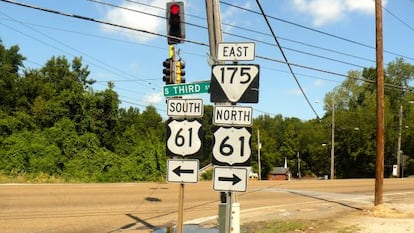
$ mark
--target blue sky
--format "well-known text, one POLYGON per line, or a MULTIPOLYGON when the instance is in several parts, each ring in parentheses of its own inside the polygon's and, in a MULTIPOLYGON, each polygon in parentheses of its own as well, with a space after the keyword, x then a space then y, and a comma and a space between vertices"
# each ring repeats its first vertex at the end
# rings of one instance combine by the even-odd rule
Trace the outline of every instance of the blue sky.
MULTIPOLYGON (((97 23, 18 6, 0 1, 0 38, 5 46, 19 45, 22 54, 27 57, 25 64, 26 68, 40 68, 50 57, 64 55, 70 60, 75 56, 82 56, 84 64, 89 66, 91 72, 90 77, 98 81, 92 86, 96 90, 101 90, 107 87, 107 81, 113 81, 122 102, 121 107, 133 106, 143 109, 150 104, 154 105, 160 114, 166 117, 166 107, 165 98, 162 93, 162 62, 168 57, 168 47, 166 38, 108 26, 97 23)), ((315 102, 323 101, 325 94, 341 83, 348 71, 375 66, 375 31, 374 0, 260 0, 267 15, 272 16, 269 21, 288 59, 292 63, 342 75, 336 75, 293 66, 294 71, 306 94, 319 116, 324 114, 323 104, 315 102)), ((39 7, 82 16, 162 34, 166 34, 165 10, 166 0, 101 0, 97 1, 83 0, 60 1, 52 0, 17 0, 19 2, 39 7), (136 10, 127 10, 102 4, 102 2, 136 10), (143 11, 151 15, 136 12, 143 11)), ((304 120, 312 119, 316 116, 301 93, 286 64, 257 58, 251 63, 260 65, 260 85, 259 104, 246 104, 254 107, 254 116, 264 114, 281 114, 286 117, 297 117, 304 120)), ((220 5, 225 42, 256 42, 256 56, 279 60, 283 58, 272 37, 263 17, 245 9, 260 11, 255 0, 223 0, 220 5)), ((413 39, 414 35, 414 0, 383 1, 385 8, 383 12, 385 63, 392 61, 399 56, 404 56, 405 62, 414 63, 413 39)), ((211 69, 207 62, 208 47, 187 42, 177 46, 181 51, 181 56, 186 62, 186 76, 187 82, 211 80, 211 69)), ((192 25, 186 25, 186 35, 188 40, 208 44, 206 25, 205 0, 185 0, 186 21, 192 25)), ((203 98, 205 104, 210 104, 208 94, 197 95, 188 96, 188 98, 203 98)))

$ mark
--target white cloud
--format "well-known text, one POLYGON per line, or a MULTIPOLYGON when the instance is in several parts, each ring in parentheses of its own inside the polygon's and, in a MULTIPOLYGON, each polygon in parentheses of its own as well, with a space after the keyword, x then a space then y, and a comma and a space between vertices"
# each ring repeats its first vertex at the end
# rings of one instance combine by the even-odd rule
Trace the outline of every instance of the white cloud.
MULTIPOLYGON (((122 8, 111 8, 105 13, 104 20, 115 24, 148 31, 158 33, 164 34, 166 26, 165 25, 165 19, 141 13, 138 12, 145 12, 151 14, 163 16, 165 14, 165 10, 151 7, 131 2, 123 2, 120 6, 122 8), (126 9, 132 9, 132 11, 126 9)), ((103 26, 103 30, 109 33, 114 33, 138 42, 145 42, 154 38, 156 36, 146 33, 142 33, 130 30, 120 30, 107 25, 103 26)), ((143 3, 152 6, 160 7, 165 8, 165 0, 148 0, 143 3)))
POLYGON ((302 91, 298 88, 293 88, 295 89, 290 89, 289 92, 289 94, 294 95, 302 95, 302 91))
POLYGON ((155 105, 159 103, 164 100, 164 98, 163 93, 153 93, 151 94, 150 94, 144 97, 144 101, 148 104, 151 105, 155 105))
MULTIPOLYGON (((232 7, 228 7, 223 10, 224 9, 220 9, 221 11, 221 21, 226 24, 231 25, 236 25, 240 24, 240 18, 244 16, 241 15, 242 10, 241 12, 238 8, 232 7)), ((250 2, 246 2, 244 3, 237 3, 239 4, 241 8, 252 9, 251 3, 250 2)), ((225 25, 223 25, 223 30, 229 32, 233 29, 235 29, 233 27, 225 25)))
POLYGON ((339 0, 294 0, 293 2, 294 6, 299 12, 311 14, 313 18, 313 24, 316 26, 321 26, 329 22, 336 21, 343 17, 344 12, 344 8, 343 1, 339 0))
MULTIPOLYGON (((356 11, 367 14, 374 14, 375 8, 375 1, 373 0, 347 0, 345 1, 347 8, 351 11, 356 11)), ((385 5, 385 2, 387 1, 383 1, 383 5, 385 5)))
POLYGON ((320 79, 316 79, 313 84, 315 88, 316 87, 320 87, 325 86, 326 82, 325 80, 320 79))
MULTIPOLYGON (((374 14, 375 10, 375 1, 371 0, 293 0, 292 3, 295 10, 301 13, 308 14, 313 18, 313 25, 318 27, 332 23, 338 22, 344 18, 351 13, 374 14)), ((383 1, 383 5, 385 5, 387 1, 383 1)))

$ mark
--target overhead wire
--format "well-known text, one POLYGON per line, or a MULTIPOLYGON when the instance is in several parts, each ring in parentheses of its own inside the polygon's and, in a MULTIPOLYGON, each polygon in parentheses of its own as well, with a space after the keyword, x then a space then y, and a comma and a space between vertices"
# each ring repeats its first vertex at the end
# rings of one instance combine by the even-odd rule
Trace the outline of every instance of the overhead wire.
MULTIPOLYGON (((325 48, 286 38, 282 38, 277 36, 278 39, 286 40, 291 42, 296 43, 323 50, 351 57, 375 63, 375 60, 368 59, 350 54, 339 52, 341 51, 332 50, 325 48)), ((295 49, 290 48, 281 46, 283 49, 300 53, 328 60, 361 68, 367 68, 364 66, 352 63, 315 54, 309 53, 295 49)), ((238 34, 230 33, 225 31, 222 33, 251 41, 257 42, 271 46, 277 47, 277 45, 264 41, 249 37, 237 35, 238 34)), ((223 23, 223 25, 229 26, 248 31, 268 36, 273 36, 270 34, 237 26, 223 23)), ((131 0, 126 1, 158 9, 162 9, 165 10, 165 8, 154 6, 152 5, 131 0)), ((194 26, 201 28, 207 29, 207 27, 194 24, 188 24, 194 26)), ((200 19, 205 19, 205 17, 201 17, 196 15, 187 14, 200 19)), ((103 2, 95 0, 86 0, 91 1, 102 4, 107 4, 103 2)), ((126 10, 135 11, 134 9, 126 8, 122 8, 126 10)), ((138 13, 149 14, 145 12, 139 11, 138 13)), ((338 73, 332 72, 327 72, 336 75, 338 73)), ((118 7, 117 5, 109 4, 114 7, 118 7)), ((348 76, 340 74, 339 76, 347 77, 348 76)), ((319 71, 324 71, 321 69, 315 69, 319 71)), ((241 9, 249 10, 245 8, 241 9)), ((274 60, 272 59, 266 59, 269 60, 274 60)), ((232 6, 232 4, 228 4, 232 6)), ((364 81, 364 79, 361 80, 364 81)))
MULTIPOLYGON (((317 54, 312 53, 301 50, 291 48, 287 47, 282 47, 286 50, 311 56, 331 61, 348 65, 360 68, 364 68, 364 66, 346 61, 335 59, 317 54)), ((161 16, 143 11, 117 5, 101 1, 102 0, 86 0, 88 1, 103 5, 125 10, 156 17, 166 19, 166 16, 161 16)), ((239 38, 267 45, 274 47, 277 47, 277 45, 255 38, 244 36, 239 35, 229 32, 223 31, 223 34, 228 35, 239 38)), ((347 56, 353 57, 357 57, 357 56, 339 52, 332 50, 324 49, 321 47, 314 46, 301 42, 290 40, 290 42, 300 44, 311 47, 321 49, 327 51, 333 52, 347 56)), ((207 30, 207 26, 198 25, 187 21, 184 24, 200 28, 207 30)), ((244 29, 248 31, 253 31, 256 33, 264 34, 271 37, 273 35, 263 33, 255 30, 244 29)), ((141 3, 134 1, 129 1, 140 5, 141 3)), ((151 6, 157 9, 163 9, 165 8, 151 6)), ((141 4, 148 7, 152 5, 146 4, 141 4)), ((376 62, 372 60, 364 59, 372 62, 376 62)), ((206 18, 198 17, 197 18, 205 19, 206 18)), ((231 25, 226 25, 229 26, 231 25)), ((240 28, 242 27, 237 27, 240 28)))
MULTIPOLYGON (((126 75, 125 78, 129 78, 126 76, 133 76, 111 65, 106 63, 83 52, 73 47, 42 32, 30 26, 20 22, 14 19, 8 15, 3 12, 0 11, 0 15, 1 14, 31 30, 49 39, 50 40, 76 52, 81 54, 81 55, 86 57, 97 62, 99 64, 89 61, 92 65, 99 67, 110 72, 114 71, 119 72, 118 75, 121 74, 126 75)), ((33 35, 25 33, 16 29, 0 23, 1 24, 9 29, 17 32, 35 40, 45 45, 53 48, 65 53, 69 54, 74 57, 76 56, 76 55, 69 52, 63 50, 57 47, 43 41, 35 38, 33 35)), ((145 87, 146 86, 138 81, 142 80, 135 80, 133 81, 137 81, 139 85, 141 85, 145 87)))
MULTIPOLYGON (((18 22, 21 24, 27 24, 33 26, 59 31, 93 37, 100 39, 112 40, 113 41, 131 44, 138 45, 143 45, 142 43, 135 42, 109 37, 103 36, 87 33, 59 28, 42 25, 30 23, 14 19, 12 21, 18 22)), ((158 80, 158 78, 153 78, 151 79, 138 79, 140 80, 132 79, 127 79, 121 80, 123 79, 111 80, 97 80, 96 83, 106 83, 110 81, 117 82, 145 81, 149 81, 158 80)), ((296 73, 298 74, 315 79, 322 79, 327 81, 338 82, 338 80, 326 79, 301 73, 296 73)), ((259 58, 273 62, 282 63, 284 64, 284 62, 277 60, 260 56, 259 58)), ((287 73, 289 72, 285 71, 268 67, 261 67, 263 68, 280 72, 287 73)), ((330 74, 337 76, 345 77, 347 76, 342 74, 336 73, 332 73, 328 71, 329 72, 324 72, 330 74)), ((319 72, 323 72, 323 69, 313 69, 310 67, 301 67, 306 69, 315 70, 319 72)), ((152 47, 158 49, 165 49, 157 46, 152 46, 147 44, 145 44, 146 47, 152 47)), ((187 51, 186 54, 191 54, 197 56, 203 56, 203 55, 192 53, 187 51)), ((31 62, 39 66, 41 66, 41 63, 31 62)), ((17 30, 11 27, 7 27, 15 31, 17 30)), ((29 36, 28 34, 24 34, 22 35, 29 36)), ((297 64, 291 64, 297 66, 297 64)), ((16 31, 19 33, 21 31, 16 31)), ((36 38, 31 38, 34 39, 36 38)), ((61 51, 64 52, 66 51, 61 51)))
MULTIPOLYGON (((158 36, 164 37, 168 37, 167 35, 151 32, 144 30, 111 23, 100 20, 93 19, 93 18, 60 12, 55 10, 47 9, 30 5, 7 0, 0 0, 1 1, 25 7, 28 7, 33 9, 45 11, 51 13, 57 14, 65 16, 77 18, 83 20, 91 21, 112 26, 135 31, 152 34, 158 36)), ((334 72, 324 70, 316 68, 290 63, 288 62, 257 55, 255 56, 257 57, 266 60, 281 63, 293 65, 304 68, 304 69, 308 69, 341 77, 348 78, 348 76, 334 72)), ((184 40, 187 42, 192 43, 197 45, 208 46, 206 43, 193 41, 189 40, 184 40)), ((367 80, 361 79, 362 81, 366 81, 367 80)), ((395 86, 393 85, 388 85, 391 86, 395 86)), ((401 89, 401 87, 398 88, 401 89)), ((89 0, 92 1, 94 0, 89 0)))
MULTIPOLYGON (((80 19, 87 21, 98 23, 106 25, 120 28, 129 30, 143 33, 162 37, 169 38, 174 38, 176 37, 166 35, 164 34, 153 32, 147 30, 135 28, 128 26, 113 23, 93 18, 70 13, 68 13, 47 8, 40 7, 29 4, 7 0, 0 0, 2 2, 6 2, 12 4, 21 6, 46 12, 58 15, 80 19)), ((201 45, 205 46, 209 45, 206 43, 194 41, 187 39, 181 39, 184 41, 189 43, 201 45)))
MULTIPOLYGON (((288 24, 298 27, 324 35, 330 37, 334 38, 347 42, 364 47, 375 50, 375 46, 374 46, 360 42, 347 38, 330 33, 300 24, 283 19, 273 16, 269 15, 265 15, 269 18, 288 24)), ((229 3, 223 0, 220 0, 220 3, 252 13, 256 14, 261 15, 261 13, 257 11, 253 10, 237 5, 229 3)), ((384 53, 386 53, 397 56, 407 59, 412 60, 414 60, 414 58, 401 54, 387 50, 384 50, 384 53)))
MULTIPOLYGON (((334 53, 341 55, 371 62, 375 64, 375 60, 354 55, 354 54, 347 53, 315 45, 296 40, 290 39, 285 37, 277 36, 278 39, 305 46, 334 53)), ((263 35, 269 37, 273 36, 271 34, 252 29, 231 24, 222 21, 222 25, 242 30, 247 32, 251 32, 259 35, 263 35)), ((165 8, 152 5, 132 0, 126 0, 124 1, 157 9, 165 10, 165 8)), ((275 46, 276 45, 261 41, 251 37, 246 37, 243 39, 247 39, 250 41, 255 41, 261 43, 267 44, 271 46, 275 46)), ((188 16, 207 21, 206 17, 201 16, 188 13, 185 13, 186 16, 188 16)), ((241 38, 240 35, 235 35, 237 34, 230 33, 223 29, 223 34, 225 34, 241 38)), ((192 24, 190 25, 195 26, 201 28, 207 29, 207 26, 203 26, 192 24)), ((98 3, 103 3, 101 1, 92 0, 98 3)), ((288 50, 291 48, 283 47, 288 50)), ((144 11, 140 13, 146 14, 144 11)), ((295 48, 290 50, 295 51, 295 48)), ((89 1, 91 0, 86 0, 89 1)))
MULTIPOLYGON (((93 22, 110 25, 112 26, 145 33, 149 33, 155 35, 165 37, 169 37, 163 34, 151 32, 145 31, 147 30, 138 29, 121 25, 110 23, 105 21, 99 20, 93 18, 67 13, 45 8, 34 6, 28 4, 7 0, 0 0, 0 1, 9 3, 38 10, 60 15, 77 18, 83 20, 91 21, 93 22)), ((258 55, 255 57, 262 59, 275 62, 299 67, 310 70, 317 71, 323 73, 329 74, 346 78, 348 78, 347 75, 321 69, 303 65, 283 61, 276 59, 258 55)), ((186 40, 187 42, 208 47, 209 45, 205 43, 201 42, 186 40)), ((390 87, 395 87, 396 85, 389 84, 390 87)), ((368 81, 370 80, 360 79, 363 81, 368 81)), ((94 0, 87 0, 90 1, 96 1, 94 0)), ((246 8, 241 8, 244 9, 246 8)), ((250 9, 245 9, 248 10, 250 9)))
MULTIPOLYGON (((293 43, 301 45, 308 47, 314 48, 325 51, 341 55, 358 59, 375 63, 375 60, 370 59, 339 51, 311 44, 296 40, 291 39, 284 37, 278 36, 276 37, 280 40, 287 41, 293 43)), ((267 36, 272 37, 272 35, 267 33, 264 33, 259 31, 246 28, 230 24, 226 24, 224 23, 222 24, 228 26, 232 27, 249 32, 254 32, 254 33, 267 36)), ((232 33, 229 33, 224 31, 223 34, 238 36, 232 33)), ((296 51, 293 49, 289 49, 291 48, 284 47, 284 49, 289 50, 296 51)), ((274 44, 267 43, 270 45, 275 46, 274 44)), ((247 38, 251 40, 253 39, 251 38, 247 38)), ((256 40, 258 41, 256 42, 262 42, 260 41, 256 40)), ((265 43, 267 42, 263 42, 261 43, 265 43)))
MULTIPOLYGON (((111 68, 119 72, 121 72, 127 75, 129 75, 129 74, 122 71, 91 56, 81 51, 51 37, 46 34, 27 25, 20 21, 19 21, 0 11, 0 15, 1 14, 5 16, 11 20, 20 24, 41 35, 57 43, 84 55, 89 58, 95 60, 101 64, 103 65, 99 65, 90 61, 88 62, 91 64, 104 69, 110 72, 112 72, 113 71, 108 68, 111 68)), ((13 27, 11 27, 0 22, 0 26, 1 25, 23 35, 32 39, 49 47, 51 47, 55 49, 64 53, 69 54, 72 56, 76 56, 75 55, 71 53, 53 45, 37 38, 30 34, 28 34, 17 29, 13 27)), ((139 82, 141 82, 151 80, 156 80, 154 79, 149 79, 141 80, 143 79, 137 80, 138 79, 131 80, 133 79, 128 79, 128 81, 132 81, 136 82, 144 87, 148 87, 139 82)), ((133 104, 129 101, 119 99, 124 102, 128 102, 129 104, 133 104)), ((135 105, 139 106, 143 106, 145 105, 140 105, 135 103, 135 105)), ((97 81, 98 83, 101 82, 108 82, 106 81, 97 81)), ((36 63, 36 64, 40 66, 40 64, 36 63)), ((115 80, 109 80, 112 82, 115 80)), ((118 86, 117 89, 121 89, 118 86)), ((157 108, 157 110, 161 110, 159 109, 157 108)))
POLYGON ((279 48, 279 50, 281 53, 290 71, 290 72, 296 83, 301 92, 309 106, 315 115, 318 119, 320 118, 314 107, 310 101, 304 90, 301 85, 294 72, 291 65, 289 63, 286 55, 281 47, 279 42, 271 25, 267 18, 265 13, 259 0, 256 0, 256 2, 263 16, 270 31, 273 36, 275 41, 279 48))
POLYGON ((385 11, 393 17, 398 21, 408 28, 412 31, 414 31, 414 27, 413 27, 406 22, 400 18, 395 14, 393 13, 389 10, 383 6, 382 7, 384 10, 385 11))
MULTIPOLYGON (((130 30, 137 31, 144 33, 148 33, 153 35, 165 37, 169 37, 168 36, 163 34, 152 32, 146 31, 148 30, 138 29, 122 25, 120 25, 92 18, 69 13, 62 12, 50 9, 44 8, 39 7, 27 4, 16 2, 8 0, 0 0, 1 1, 10 3, 38 10, 45 11, 51 13, 69 17, 72 17, 80 19, 94 22, 121 28, 130 30)), ((201 42, 191 41, 187 39, 184 40, 187 42, 205 46, 208 47, 208 44, 201 42)), ((323 58, 343 63, 347 63, 337 60, 328 58, 326 57, 320 56, 318 57, 323 58)), ((103 3, 102 1, 90 0, 86 0, 92 2, 103 3)), ((354 64, 350 64, 348 65, 353 65, 362 68, 364 67, 354 64)), ((198 25, 192 24, 189 25, 200 27, 203 27, 198 25)), ((135 11, 135 10, 127 8, 124 9, 129 10, 135 11)), ((245 38, 248 39, 252 40, 252 38, 245 38)), ((313 56, 319 56, 314 54, 313 54, 313 56)), ((108 4, 112 6, 114 4, 108 4)), ((106 5, 109 3, 105 3, 106 5)), ((284 49, 288 49, 290 48, 286 48, 284 49)), ((146 14, 145 12, 142 13, 146 14)), ((157 16, 160 17, 162 16, 157 16)))
MULTIPOLYGON (((308 70, 316 71, 322 73, 328 74, 345 78, 355 79, 356 80, 375 84, 377 80, 371 80, 363 78, 353 77, 347 76, 349 75, 339 73, 332 71, 325 70, 308 66, 290 62, 288 62, 281 60, 273 58, 266 57, 258 55, 256 55, 256 58, 275 62, 288 65, 297 67, 302 68, 308 70)), ((399 90, 406 91, 413 91, 413 89, 411 88, 406 87, 390 83, 384 83, 385 87, 392 88, 399 90)))

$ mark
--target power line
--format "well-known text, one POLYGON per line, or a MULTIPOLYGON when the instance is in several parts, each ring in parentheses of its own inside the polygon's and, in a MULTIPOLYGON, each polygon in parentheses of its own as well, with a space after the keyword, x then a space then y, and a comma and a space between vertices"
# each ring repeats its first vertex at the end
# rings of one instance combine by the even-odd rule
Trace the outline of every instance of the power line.
POLYGON ((260 3, 259 0, 256 0, 256 2, 263 16, 270 31, 273 36, 275 41, 278 46, 281 53, 286 63, 287 64, 291 74, 298 86, 300 90, 307 102, 309 106, 312 110, 317 118, 320 118, 303 89, 294 72, 288 61, 287 57, 282 49, 278 40, 276 37, 275 33, 268 20, 260 3))
MULTIPOLYGON (((99 39, 103 39, 120 42, 124 43, 140 45, 144 45, 143 43, 134 42, 103 36, 87 33, 59 28, 42 25, 30 23, 14 19, 13 18, 12 22, 17 22, 21 24, 25 24, 38 27, 59 31, 77 34, 85 36, 94 37, 99 39)), ((140 81, 145 81, 158 80, 154 78, 155 79, 138 79, 116 80, 111 80, 101 81, 97 80, 96 83, 113 81, 114 82, 140 81)), ((316 70, 320 72, 325 73, 331 74, 337 76, 346 77, 346 75, 336 73, 326 72, 320 69, 312 68, 308 67, 307 69, 312 70, 316 70)), ((304 74, 300 74, 301 76, 305 76, 316 79, 322 79, 324 80, 338 82, 338 81, 331 80, 304 74)), ((284 62, 273 59, 259 56, 261 59, 284 64, 284 62)), ((8 28, 31 38, 35 40, 39 40, 10 27, 7 26, 8 28)), ((273 70, 286 73, 290 72, 275 69, 273 68, 267 68, 265 69, 273 70)), ((145 44, 146 47, 152 47, 158 49, 165 49, 157 46, 152 46, 147 44, 145 44)), ((33 62, 35 65, 42 66, 39 63, 33 62)), ((203 55, 193 53, 192 55, 201 56, 203 55)), ((291 64, 297 66, 297 64, 291 64)), ((60 50, 64 53, 65 51, 60 50)), ((53 47, 56 49, 61 49, 53 47)), ((192 53, 187 53, 190 54, 192 53)))
MULTIPOLYGON (((303 54, 319 58, 336 62, 352 66, 361 68, 365 68, 365 67, 360 65, 344 61, 339 60, 324 56, 311 53, 302 51, 302 50, 295 49, 283 46, 280 46, 282 49, 292 51, 294 52, 303 54)), ((251 41, 257 42, 268 45, 274 47, 278 48, 279 46, 279 45, 267 42, 249 37, 233 34, 234 33, 223 32, 223 34, 229 35, 240 38, 245 39, 251 41)))
MULTIPOLYGON (((305 46, 334 53, 341 55, 371 62, 375 63, 375 60, 370 59, 339 51, 307 43, 279 36, 277 36, 278 39, 305 46)), ((222 25, 238 29, 249 32, 252 32, 256 34, 271 37, 273 36, 271 34, 235 25, 222 22, 222 25)), ((228 35, 246 39, 250 41, 254 41, 272 46, 276 46, 275 45, 249 37, 242 37, 238 35, 223 31, 223 33, 228 35)), ((125 0, 129 2, 161 10, 165 10, 165 8, 152 5, 131 0, 125 0)), ((206 18, 198 15, 188 14, 190 13, 185 13, 186 16, 190 16, 202 20, 206 20, 206 18)), ((207 27, 193 24, 190 25, 195 26, 201 28, 207 29, 207 27)), ((284 47, 286 50, 290 50, 294 51, 296 50, 284 47)), ((93 1, 99 3, 103 3, 100 1, 93 1)), ((307 55, 316 55, 310 53, 307 55)), ((297 50, 298 53, 302 51, 297 50)), ((145 14, 145 12, 139 12, 145 14)), ((89 1, 91 0, 86 0, 89 1)))
MULTIPOLYGON (((94 2, 99 4, 113 7, 121 9, 130 11, 147 15, 159 18, 166 19, 168 18, 165 16, 161 16, 138 10, 125 7, 124 7, 117 5, 109 3, 96 0, 88 0, 86 1, 94 2)), ((192 26, 201 28, 206 29, 206 27, 191 23, 187 22, 185 22, 186 25, 190 25, 192 26)), ((165 37, 169 37, 171 36, 166 36, 165 34, 165 37)), ((144 4, 147 6, 148 6, 148 4, 144 4)), ((184 39, 179 39, 182 40, 184 39)))
MULTIPOLYGON (((288 24, 298 27, 324 35, 354 44, 371 49, 375 50, 375 46, 370 45, 366 44, 350 39, 340 36, 336 35, 306 26, 283 19, 274 16, 266 15, 269 18, 288 24)), ((236 5, 220 0, 222 4, 226 5, 246 11, 252 13, 256 14, 261 15, 261 13, 241 6, 236 5)), ((410 57, 390 51, 384 49, 384 53, 386 53, 397 56, 405 58, 410 60, 414 60, 414 58, 410 57)))
MULTIPOLYGON (((105 24, 115 27, 117 27, 134 31, 137 31, 145 33, 149 33, 158 36, 165 37, 169 37, 160 33, 149 32, 145 30, 137 29, 121 25, 111 23, 95 19, 88 17, 62 12, 50 9, 43 8, 26 4, 16 2, 8 0, 0 0, 0 1, 9 3, 21 6, 51 13, 65 16, 77 18, 82 20, 91 21, 96 23, 105 24)), ((284 64, 288 64, 310 70, 316 71, 333 75, 347 78, 349 76, 342 74, 338 73, 317 68, 307 66, 298 64, 291 63, 267 57, 256 55, 257 58, 284 64)), ((187 42, 208 47, 208 45, 204 43, 200 42, 186 40, 187 42)), ((364 81, 371 81, 369 80, 361 80, 364 81)), ((396 86, 391 84, 390 84, 390 86, 396 86)), ((399 87, 400 89, 403 87, 399 87)))
MULTIPOLYGON (((97 23, 106 24, 115 27, 146 33, 152 34, 158 36, 165 37, 169 37, 160 33, 149 32, 145 30, 137 29, 129 27, 116 24, 109 23, 104 21, 98 20, 88 17, 71 14, 49 9, 33 6, 27 4, 19 3, 7 0, 0 0, 0 1, 9 3, 38 10, 45 11, 51 13, 80 19, 90 21, 97 23)), ((288 64, 306 69, 312 70, 337 76, 348 78, 348 75, 341 74, 334 72, 307 66, 291 63, 288 62, 257 55, 255 57, 262 59, 279 63, 288 64)), ((187 42, 208 47, 208 45, 204 43, 194 41, 186 40, 187 42)), ((370 80, 359 79, 363 81, 370 82, 370 80)), ((388 86, 397 86, 395 85, 389 84, 388 86)), ((404 87, 398 87, 400 89, 404 87)))
MULTIPOLYGON (((364 68, 364 66, 353 63, 331 58, 324 56, 311 53, 296 49, 286 47, 282 47, 283 49, 319 58, 352 66, 360 68, 364 68)), ((120 6, 109 3, 104 2, 95 0, 86 0, 93 2, 104 5, 112 7, 130 11, 155 17, 166 19, 166 17, 153 14, 138 10, 120 6)), ((283 38, 284 40, 288 40, 292 42, 320 49, 348 56, 365 60, 372 62, 376 62, 375 61, 353 55, 348 54, 320 47, 311 45, 305 43, 287 39, 283 38)), ((249 37, 242 36, 226 32, 222 32, 225 34, 244 39, 264 44, 271 46, 277 47, 276 45, 263 41, 249 37)), ((129 1, 130 2, 158 9, 165 9, 165 8, 153 6, 148 4, 141 3, 134 1, 129 1)), ((207 27, 187 22, 184 24, 200 28, 207 29, 207 27)), ((273 35, 263 33, 261 32, 255 31, 256 33, 260 33, 269 36, 273 35)), ((243 29, 249 31, 253 31, 255 30, 243 29)), ((237 27, 232 25, 227 25, 230 26, 237 27)), ((201 16, 196 18, 202 18, 201 16)))
MULTIPOLYGON (((299 53, 331 61, 348 65, 360 68, 364 68, 364 66, 349 62, 336 59, 296 49, 286 47, 282 47, 283 49, 298 53, 299 53)), ((376 61, 372 60, 345 53, 316 46, 286 38, 281 38, 277 38, 289 41, 293 43, 299 44, 318 49, 336 53, 339 54, 372 62, 376 61)), ((138 10, 120 6, 113 4, 95 0, 86 0, 93 2, 104 5, 125 10, 156 17, 166 19, 166 17, 153 14, 138 10)), ((250 37, 244 36, 239 35, 223 31, 223 34, 232 36, 243 39, 260 43, 274 47, 277 47, 277 45, 265 41, 250 37)), ((254 30, 244 28, 228 24, 222 24, 232 27, 268 36, 272 37, 272 35, 254 30)), ((164 8, 158 7, 130 0, 129 2, 131 2, 149 7, 152 7, 158 9, 166 9, 164 8)), ((207 27, 187 22, 184 24, 200 28, 207 30, 207 27)), ((197 18, 205 19, 206 18, 198 17, 197 18)))
MULTIPOLYGON (((149 31, 143 29, 139 29, 123 25, 116 24, 101 20, 95 19, 90 17, 73 14, 55 10, 52 9, 39 7, 28 4, 6 0, 0 0, 0 1, 5 2, 12 4, 29 8, 47 12, 50 13, 68 17, 71 17, 84 20, 102 24, 110 26, 117 27, 125 29, 153 35, 167 38, 171 37, 174 38, 174 37, 163 34, 158 33, 149 31)), ((193 40, 183 39, 179 38, 179 39, 189 43, 206 46, 208 46, 208 44, 200 42, 192 41, 193 40)))
MULTIPOLYGON (((37 33, 63 46, 79 53, 88 58, 93 60, 97 62, 102 65, 95 64, 97 63, 89 62, 93 65, 97 66, 110 72, 115 71, 119 72, 119 74, 122 74, 133 77, 133 76, 115 67, 89 55, 59 40, 55 39, 52 37, 32 27, 18 21, 14 19, 6 14, 2 12, 0 12, 0 14, 2 14, 11 19, 15 22, 19 23, 24 26, 37 33), (109 69, 111 67, 112 71, 109 69)), ((15 29, 16 28, 9 27, 3 24, 2 25, 6 27, 7 27, 11 30, 13 30, 26 36, 44 44, 48 46, 56 49, 65 53, 67 53, 71 55, 71 56, 75 56, 76 55, 67 52, 50 44, 43 41, 35 38, 31 35, 27 34, 15 29)), ((140 83, 138 84, 141 85, 145 87, 144 84, 140 83)))
POLYGON ((404 21, 396 15, 389 10, 383 6, 381 7, 389 14, 397 20, 408 28, 412 31, 414 31, 414 28, 410 25, 404 21))
MULTIPOLYGON (((345 78, 350 78, 361 81, 369 83, 375 84, 376 81, 362 78, 359 78, 351 77, 347 75, 335 72, 312 67, 294 63, 288 62, 273 58, 266 57, 258 55, 256 55, 256 59, 257 58, 270 61, 288 65, 297 67, 322 73, 324 73, 328 74, 345 78)), ((414 89, 403 86, 396 85, 391 83, 385 83, 385 87, 392 88, 403 91, 414 91, 412 90, 414 89)))

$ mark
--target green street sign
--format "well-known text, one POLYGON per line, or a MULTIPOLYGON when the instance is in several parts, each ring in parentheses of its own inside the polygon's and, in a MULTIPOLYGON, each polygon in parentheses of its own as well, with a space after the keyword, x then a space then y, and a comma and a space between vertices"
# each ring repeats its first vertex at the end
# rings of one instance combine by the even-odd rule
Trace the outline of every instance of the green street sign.
POLYGON ((184 84, 179 84, 165 85, 164 88, 164 96, 166 97, 179 96, 193 94, 208 93, 210 90, 210 81, 205 81, 203 82, 192 83, 184 84))

